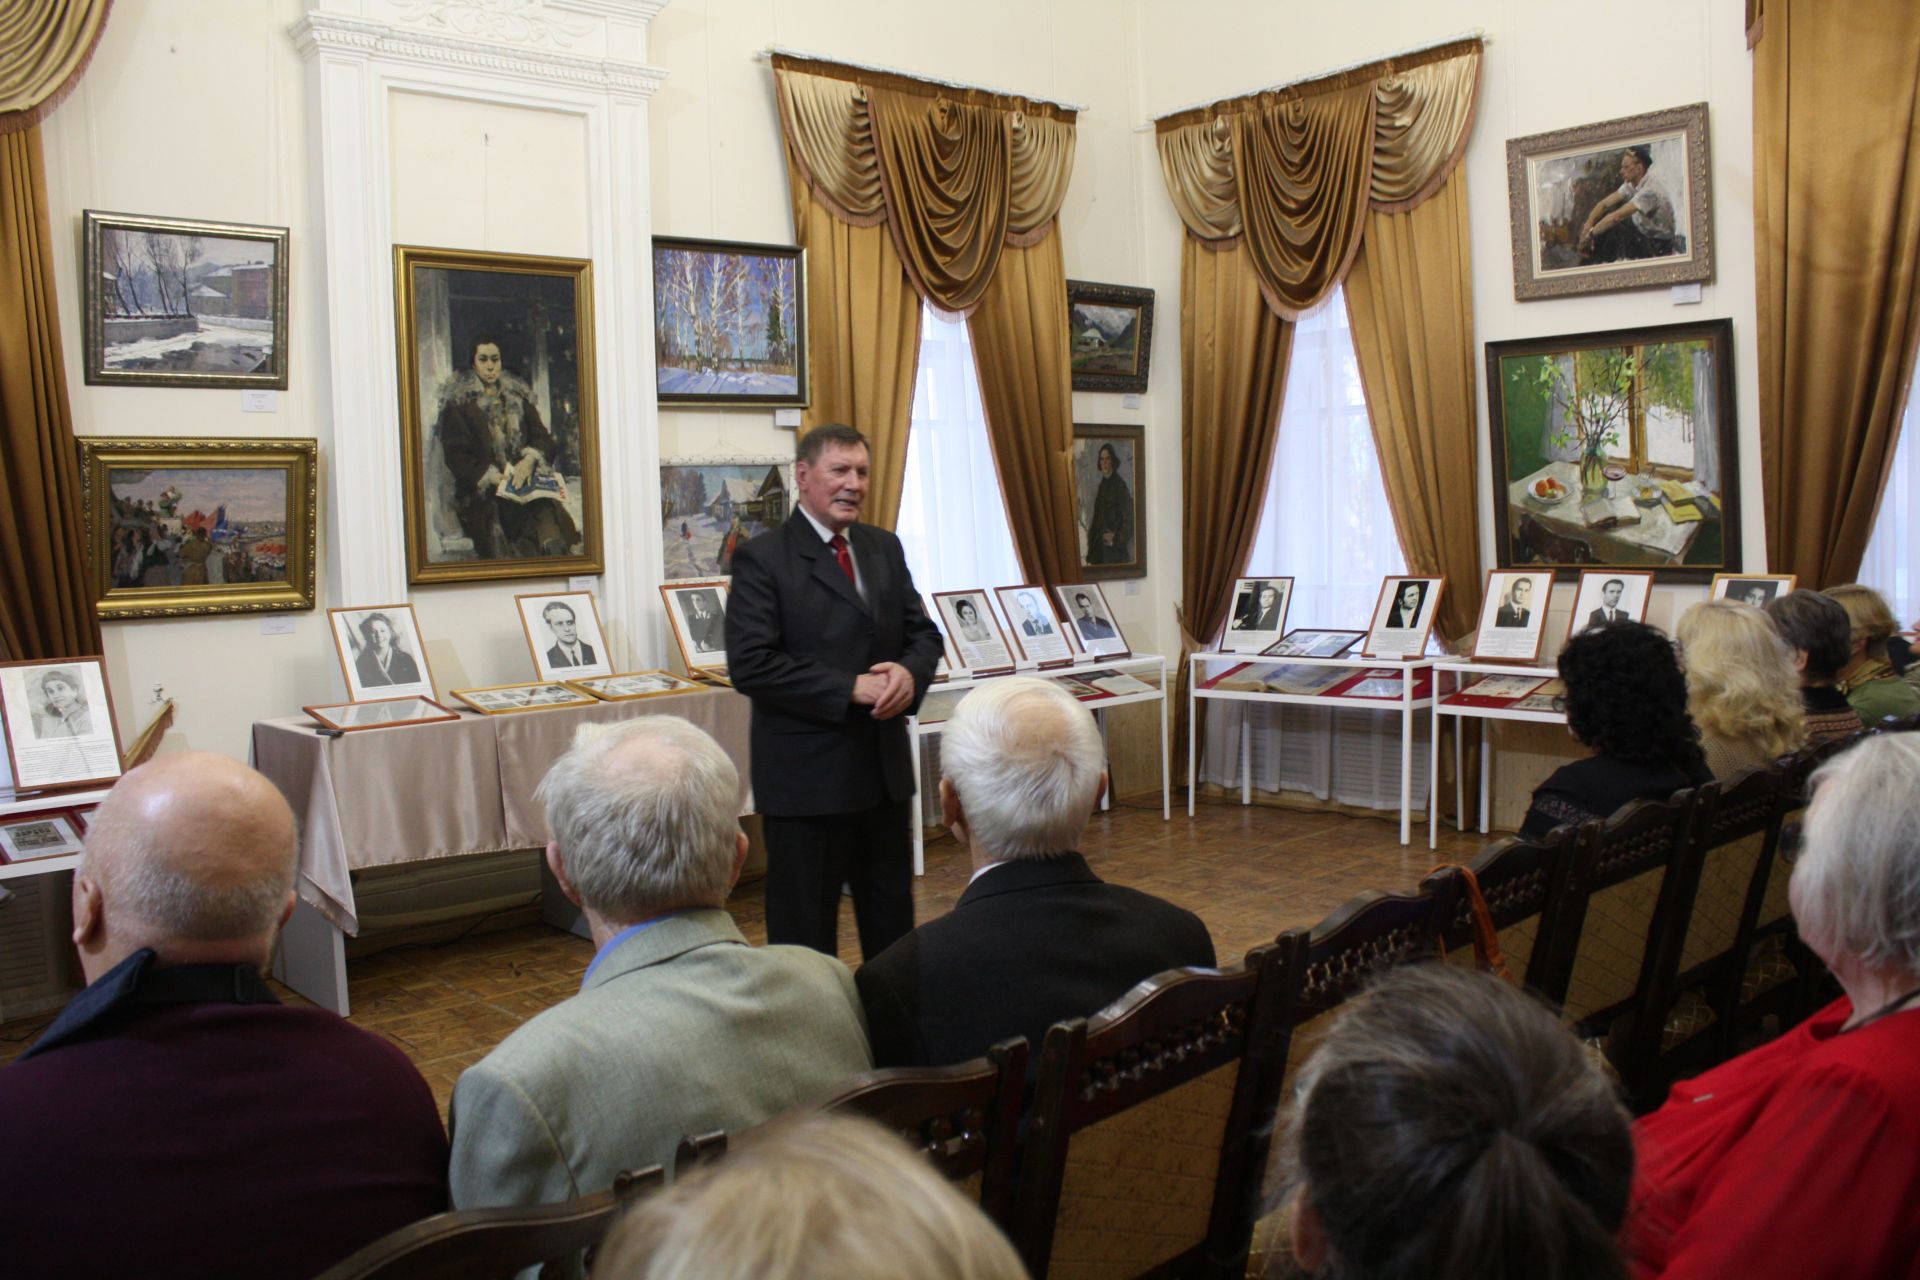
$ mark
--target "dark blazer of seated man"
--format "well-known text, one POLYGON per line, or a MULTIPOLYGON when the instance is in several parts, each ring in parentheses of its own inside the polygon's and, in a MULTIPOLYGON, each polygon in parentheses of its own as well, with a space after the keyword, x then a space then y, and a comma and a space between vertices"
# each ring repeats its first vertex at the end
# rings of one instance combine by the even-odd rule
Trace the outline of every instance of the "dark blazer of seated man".
POLYGON ((74 940, 88 984, 19 1061, 0 1072, 0 1271, 13 1278, 99 1276, 181 1277, 312 1276, 385 1233, 445 1209, 447 1145, 432 1092, 399 1048, 325 1010, 281 1005, 261 976, 276 931, 293 911, 297 832, 287 803, 263 776, 222 755, 168 755, 126 774, 95 813, 73 890, 74 940))
POLYGON ((1213 967, 1216 951, 1199 917, 1157 897, 1102 881, 1076 849, 1107 782, 1101 739, 1089 712, 1055 684, 1013 676, 991 682, 963 699, 943 730, 940 792, 944 822, 970 848, 974 877, 951 912, 918 928, 863 965, 856 975, 877 1066, 944 1065, 975 1058, 999 1040, 1023 1035, 1037 1052, 1051 1023, 1095 1013, 1145 978, 1182 966, 1213 967))
POLYGON ((663 715, 581 728, 571 749, 553 764, 537 790, 552 836, 545 857, 561 888, 583 911, 597 949, 578 992, 527 1021, 459 1079, 449 1108, 452 1195, 456 1208, 548 1203, 608 1189, 620 1171, 673 1162, 676 1143, 685 1135, 754 1126, 868 1068, 869 1058, 851 975, 838 959, 801 946, 749 946, 724 907, 749 847, 737 820, 740 792, 737 769, 713 739, 684 719, 663 715))

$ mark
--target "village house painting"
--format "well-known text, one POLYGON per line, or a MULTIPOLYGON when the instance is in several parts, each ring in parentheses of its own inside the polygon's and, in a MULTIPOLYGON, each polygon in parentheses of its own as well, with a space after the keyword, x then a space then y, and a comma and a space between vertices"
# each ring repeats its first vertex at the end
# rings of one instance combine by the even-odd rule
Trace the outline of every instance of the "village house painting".
POLYGON ((1071 346, 1072 385, 1074 390, 1139 393, 1146 391, 1150 364, 1154 298, 1152 289, 1067 280, 1071 346))
POLYGON ((661 495, 663 514, 663 577, 667 579, 698 579, 729 575, 737 546, 748 538, 779 526, 790 514, 790 462, 781 458, 719 463, 668 462, 661 467, 661 495))

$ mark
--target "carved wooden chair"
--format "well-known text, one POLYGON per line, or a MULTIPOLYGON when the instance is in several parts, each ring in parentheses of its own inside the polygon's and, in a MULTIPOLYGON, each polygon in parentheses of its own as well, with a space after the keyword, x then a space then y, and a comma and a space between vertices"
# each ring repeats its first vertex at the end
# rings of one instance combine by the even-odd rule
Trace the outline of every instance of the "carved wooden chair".
MULTIPOLYGON (((796 1110, 844 1112, 866 1116, 897 1132, 998 1224, 1007 1227, 1029 1050, 1023 1037, 1015 1037, 992 1047, 984 1057, 945 1068, 891 1068, 863 1073, 825 1095, 799 1106, 796 1110)), ((731 1134, 719 1131, 684 1137, 676 1149, 676 1177, 751 1144, 763 1125, 731 1134)))
POLYGON ((1652 978, 1666 949, 1676 947, 1698 875, 1697 850, 1691 839, 1696 813, 1695 792, 1688 789, 1665 801, 1635 801, 1582 837, 1557 927, 1578 939, 1571 947, 1560 947, 1535 988, 1544 998, 1560 1007, 1562 1020, 1602 1051, 1636 1097, 1647 1083, 1634 1072, 1645 1063, 1640 1049, 1650 1035, 1656 1044, 1662 1020, 1650 1001, 1652 978))
POLYGON ((610 1190, 550 1205, 470 1209, 438 1214, 402 1228, 370 1243, 323 1273, 318 1280, 508 1280, 524 1269, 539 1267, 542 1275, 566 1273, 573 1258, 584 1252, 589 1256, 621 1211, 665 1181, 663 1168, 655 1166, 643 1171, 621 1174, 610 1190))
POLYGON ((1044 1280, 1051 1268, 1078 1278, 1240 1275, 1245 1266, 1286 1050, 1275 1004, 1295 956, 1278 944, 1255 949, 1235 971, 1175 970, 1149 979, 1102 1013, 1052 1026, 1043 1050, 1014 1209, 1013 1240, 1034 1280, 1044 1280))
MULTIPOLYGON (((1536 964, 1543 975, 1552 966, 1555 949, 1567 941, 1559 931, 1562 904, 1571 881, 1574 860, 1583 829, 1565 825, 1537 842, 1513 837, 1495 842, 1466 865, 1478 887, 1511 978, 1525 985, 1536 964)), ((1476 914, 1470 890, 1456 868, 1442 867, 1422 882, 1422 890, 1451 894, 1452 907, 1439 932, 1447 963, 1474 968, 1476 914), (1442 883, 1447 880, 1460 881, 1449 888, 1442 883)))

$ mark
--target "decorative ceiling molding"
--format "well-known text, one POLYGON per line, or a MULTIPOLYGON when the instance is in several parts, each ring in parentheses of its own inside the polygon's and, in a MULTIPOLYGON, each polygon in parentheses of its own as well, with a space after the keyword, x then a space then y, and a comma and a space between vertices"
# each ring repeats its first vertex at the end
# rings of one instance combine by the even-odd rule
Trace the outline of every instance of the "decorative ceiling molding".
POLYGON ((546 0, 546 8, 588 14, 615 20, 649 23, 666 7, 669 0, 546 0))
POLYGON ((400 21, 452 35, 517 44, 537 44, 550 42, 560 48, 570 48, 598 31, 593 23, 573 23, 548 14, 541 0, 391 0, 400 13, 400 21))
POLYGON ((305 60, 323 51, 378 57, 425 66, 486 73, 542 83, 650 96, 663 85, 667 71, 641 63, 587 57, 424 30, 411 29, 314 12, 288 28, 297 50, 305 60))

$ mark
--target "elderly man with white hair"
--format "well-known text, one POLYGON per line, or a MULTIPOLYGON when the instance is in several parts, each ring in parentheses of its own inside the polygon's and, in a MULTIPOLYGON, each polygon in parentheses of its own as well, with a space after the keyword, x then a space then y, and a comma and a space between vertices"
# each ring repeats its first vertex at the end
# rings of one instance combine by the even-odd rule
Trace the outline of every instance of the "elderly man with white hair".
POLYGON ((583 910, 597 949, 578 993, 534 1017, 460 1077, 450 1106, 452 1196, 457 1208, 552 1202, 607 1189, 620 1171, 671 1162, 677 1141, 686 1134, 751 1126, 865 1069, 869 1058, 851 973, 834 958, 801 946, 750 947, 724 908, 749 847, 737 819, 739 781, 736 769, 712 737, 676 716, 649 715, 614 726, 585 725, 539 786, 552 839, 545 857, 562 890, 583 910))
POLYGON ((73 940, 88 984, 18 1062, 0 1070, 0 1267, 9 1277, 100 1276, 182 1277, 312 1276, 380 1235, 446 1208, 446 1141, 431 1090, 399 1048, 325 1010, 281 1005, 262 977, 275 934, 293 910, 297 831, 287 803, 265 777, 226 756, 182 752, 127 772, 95 813, 72 889, 73 940))
POLYGON ((1206 927, 1193 913, 1158 898, 1099 880, 1077 848, 1107 783, 1102 742, 1089 712, 1059 687, 1043 680, 1009 676, 970 692, 945 726, 941 744, 941 806, 945 824, 970 849, 973 879, 950 914, 923 925, 863 965, 856 977, 878 1066, 951 1064, 977 1056, 1002 1039, 1023 1035, 1036 1050, 1055 1021, 1093 1014, 1144 979, 1179 966, 1213 967, 1216 955, 1206 927))
POLYGON ((1788 894, 1802 939, 1828 966, 1846 994, 1785 1035, 1694 1079, 1676 1083, 1665 1106, 1635 1124, 1639 1172, 1628 1236, 1639 1277, 1741 1277, 1751 1280, 1920 1276, 1920 732, 1868 738, 1819 770, 1788 894))

